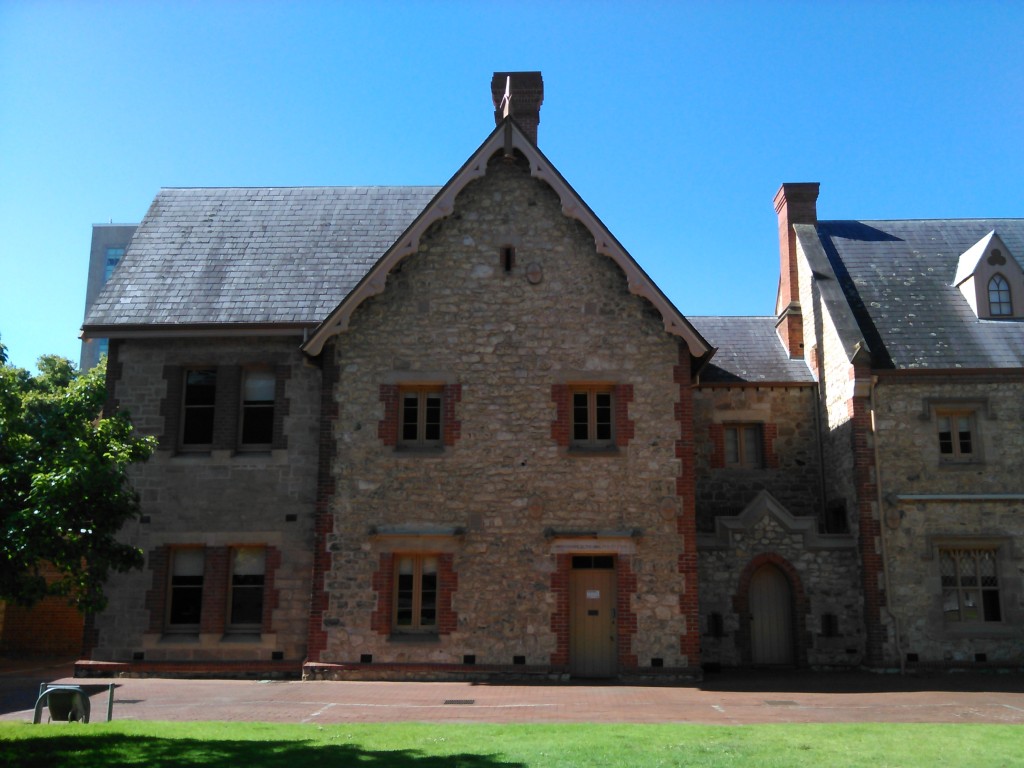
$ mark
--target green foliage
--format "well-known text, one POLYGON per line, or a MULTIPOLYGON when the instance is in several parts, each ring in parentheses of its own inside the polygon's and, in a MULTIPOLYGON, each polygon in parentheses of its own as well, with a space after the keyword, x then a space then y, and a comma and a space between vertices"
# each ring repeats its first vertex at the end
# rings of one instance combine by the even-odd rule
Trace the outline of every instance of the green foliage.
POLYGON ((153 438, 134 435, 128 415, 119 413, 107 418, 100 417, 105 398, 105 362, 83 374, 68 359, 45 355, 38 360, 39 376, 7 364, 6 349, 0 348, 0 598, 30 605, 48 594, 62 595, 83 611, 95 611, 106 605, 102 587, 111 571, 125 571, 142 566, 142 552, 117 540, 116 533, 139 512, 139 501, 127 478, 128 465, 148 459, 156 444, 153 438), (48 583, 42 572, 49 565, 58 575, 48 583))

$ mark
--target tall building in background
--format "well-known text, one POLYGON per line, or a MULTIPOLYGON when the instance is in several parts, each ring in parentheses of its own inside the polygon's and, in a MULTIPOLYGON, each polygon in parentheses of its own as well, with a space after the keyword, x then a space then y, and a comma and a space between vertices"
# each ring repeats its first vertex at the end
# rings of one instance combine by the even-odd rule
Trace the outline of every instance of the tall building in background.
MULTIPOLYGON (((94 224, 93 229, 88 273, 85 312, 86 316, 90 308, 123 256, 137 227, 135 224, 114 224, 94 224)), ((90 369, 97 364, 101 355, 107 352, 108 340, 104 338, 98 339, 83 339, 79 366, 84 370, 90 369)))

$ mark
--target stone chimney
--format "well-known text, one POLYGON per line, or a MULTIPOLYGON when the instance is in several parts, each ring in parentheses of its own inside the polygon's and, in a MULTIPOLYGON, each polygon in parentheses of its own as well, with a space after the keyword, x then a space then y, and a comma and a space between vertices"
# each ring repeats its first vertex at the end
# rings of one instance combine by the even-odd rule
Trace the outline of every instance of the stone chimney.
POLYGON ((777 319, 776 328, 792 359, 802 358, 804 354, 803 326, 799 292, 796 250, 796 236, 792 226, 796 224, 817 224, 816 202, 819 191, 819 182, 805 183, 784 183, 775 195, 774 202, 778 220, 780 255, 780 277, 776 307, 777 319))
POLYGON ((536 145, 537 141, 540 108, 543 101, 543 82, 541 72, 494 72, 491 85, 492 98, 495 109, 494 115, 496 125, 500 124, 506 115, 511 115, 516 123, 526 136, 536 145))

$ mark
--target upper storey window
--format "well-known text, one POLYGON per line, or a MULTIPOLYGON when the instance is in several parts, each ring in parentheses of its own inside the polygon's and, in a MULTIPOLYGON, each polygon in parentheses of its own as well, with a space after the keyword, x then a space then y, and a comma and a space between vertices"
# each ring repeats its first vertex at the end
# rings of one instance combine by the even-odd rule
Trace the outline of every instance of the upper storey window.
POLYGON ((1008 317, 1013 315, 1011 293, 1009 284, 1005 277, 1001 274, 995 274, 988 283, 988 291, 989 311, 991 316, 996 317, 1008 317))
POLYGON ((610 387, 575 388, 572 392, 572 447, 579 449, 598 449, 614 447, 614 404, 613 393, 610 387))
POLYGON ((999 320, 1016 319, 1013 297, 1024 295, 1024 274, 1019 263, 996 232, 993 230, 960 256, 952 286, 958 288, 978 318, 999 320))
POLYGON ((216 388, 216 371, 208 369, 196 369, 185 372, 181 443, 183 447, 207 447, 213 443, 214 421, 214 411, 216 388))
POLYGON ((442 444, 442 391, 440 387, 403 387, 401 391, 401 404, 400 445, 410 448, 440 448, 442 444))

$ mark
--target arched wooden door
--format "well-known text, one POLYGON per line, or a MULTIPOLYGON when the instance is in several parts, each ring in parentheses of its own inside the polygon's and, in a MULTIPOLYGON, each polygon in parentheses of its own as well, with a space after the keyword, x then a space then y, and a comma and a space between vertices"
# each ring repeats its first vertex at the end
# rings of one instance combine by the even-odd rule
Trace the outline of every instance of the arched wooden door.
POLYGON ((793 622, 793 605, 792 590, 788 580, 781 570, 773 565, 767 564, 760 567, 752 576, 749 587, 750 630, 751 642, 751 660, 756 665, 792 665, 794 661, 793 622))

